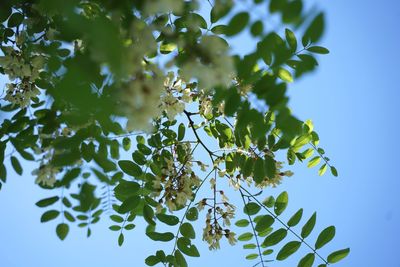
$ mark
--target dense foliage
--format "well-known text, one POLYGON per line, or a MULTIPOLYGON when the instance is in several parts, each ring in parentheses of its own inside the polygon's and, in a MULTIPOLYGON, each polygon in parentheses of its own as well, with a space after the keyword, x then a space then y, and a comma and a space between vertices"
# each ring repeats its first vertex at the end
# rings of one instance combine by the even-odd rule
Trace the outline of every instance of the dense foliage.
POLYGON ((21 176, 26 170, 20 160, 30 161, 37 166, 32 173, 38 186, 49 191, 49 197, 35 203, 44 210, 41 221, 59 220, 55 232, 62 241, 67 237, 70 225, 75 224, 91 236, 91 226, 107 213, 113 222, 109 229, 117 232, 119 245, 124 244, 124 236, 135 228, 134 222, 148 224, 146 235, 154 241, 171 243, 171 253, 160 250, 145 259, 146 265, 187 266, 185 256, 199 257, 193 224, 197 219, 204 220, 202 238, 212 250, 220 248, 220 240, 225 239, 232 245, 239 241, 247 242, 242 247, 255 251, 245 257, 263 267, 272 257, 283 261, 303 246, 309 247, 308 254, 300 256, 298 266, 324 266, 339 261, 349 253, 349 249, 338 250, 325 257, 318 251, 335 237, 335 226, 328 226, 314 242, 308 238, 316 223, 316 212, 299 227, 303 213, 302 207, 286 222, 281 216, 288 204, 288 195, 285 191, 275 198, 266 196, 265 191, 280 184, 285 177, 293 175, 288 167, 297 161, 306 162, 308 167, 318 166, 320 176, 328 170, 336 177, 337 172, 319 145, 319 138, 310 120, 302 121, 294 116, 288 107, 287 84, 318 66, 315 54, 328 54, 327 48, 316 45, 324 31, 324 15, 304 8, 301 0, 208 1, 158 0, 147 1, 133 0, 112 1, 108 0, 38 0, 22 1, 14 0, 0 2, 0 72, 9 78, 1 98, 0 158, 0 187, 4 186, 11 166, 21 176), (255 45, 245 55, 235 55, 230 46, 236 36, 250 35, 255 45))

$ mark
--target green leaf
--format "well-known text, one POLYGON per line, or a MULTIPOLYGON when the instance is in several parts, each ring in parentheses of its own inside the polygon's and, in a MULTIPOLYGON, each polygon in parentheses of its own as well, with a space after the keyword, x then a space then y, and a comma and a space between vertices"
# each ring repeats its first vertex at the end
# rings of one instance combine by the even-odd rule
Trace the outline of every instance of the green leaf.
POLYGON ((118 210, 119 213, 125 213, 129 212, 133 210, 140 204, 141 200, 142 199, 138 196, 134 196, 127 198, 121 205, 118 210))
POLYGON ((122 142, 123 148, 126 152, 127 151, 130 149, 131 145, 131 139, 127 137, 124 137, 122 142))
POLYGON ((8 27, 11 28, 18 26, 21 24, 24 18, 24 17, 21 13, 15 12, 17 13, 13 13, 9 18, 7 24, 8 27))
POLYGON ((192 245, 190 239, 184 237, 180 237, 177 242, 177 246, 180 251, 189 256, 194 257, 199 257, 200 255, 195 245, 192 245))
POLYGON ((305 39, 305 42, 304 40, 303 44, 309 42, 307 41, 313 42, 313 43, 318 41, 321 37, 323 33, 325 25, 324 24, 324 15, 322 12, 315 17, 305 32, 303 39, 305 39))
POLYGON ((153 219, 154 215, 154 210, 148 205, 144 205, 143 210, 143 216, 144 218, 149 224, 154 225, 156 224, 153 219))
POLYGON ((31 154, 23 150, 20 150, 18 151, 21 156, 22 157, 26 160, 33 161, 35 160, 35 157, 31 154))
POLYGON ((257 20, 259 21, 254 22, 251 27, 250 30, 251 34, 254 36, 258 36, 262 34, 263 33, 264 25, 263 27, 263 22, 261 20, 257 20))
POLYGON ((336 178, 338 175, 338 173, 335 167, 331 166, 330 168, 332 175, 334 175, 336 178))
POLYGON ((216 22, 223 17, 228 14, 231 9, 232 5, 227 2, 222 3, 218 2, 215 2, 210 12, 210 19, 211 23, 215 23, 216 22))
POLYGON ((120 231, 122 227, 118 225, 113 225, 108 228, 112 231, 120 231))
POLYGON ((147 232, 146 235, 151 239, 155 241, 159 241, 166 242, 171 241, 175 237, 173 233, 169 232, 162 233, 156 232, 147 232))
POLYGON ((282 214, 283 212, 286 208, 288 204, 288 193, 285 191, 278 196, 275 202, 274 209, 275 214, 278 215, 282 214))
POLYGON ((274 222, 275 221, 273 217, 269 215, 263 215, 258 221, 255 227, 255 230, 258 232, 262 232, 268 229, 274 222))
MULTIPOLYGON (((7 175, 7 171, 4 164, 0 164, 0 181, 1 181, 5 183, 6 181, 7 175)), ((2 155, 0 150, 0 152, 0 158, 2 155)))
POLYGON ((262 253, 262 255, 269 255, 273 253, 273 250, 271 249, 266 249, 268 250, 264 250, 262 253))
POLYGON ((152 152, 150 148, 143 144, 139 143, 138 145, 137 143, 137 149, 138 147, 139 151, 146 155, 150 155, 152 152))
POLYGON ((214 26, 211 30, 211 32, 212 32, 216 34, 225 34, 227 27, 227 25, 218 25, 214 26))
POLYGON ((250 16, 248 12, 239 12, 231 19, 227 26, 226 33, 227 36, 232 36, 237 34, 244 30, 248 23, 250 19, 250 16))
POLYGON ((75 222, 75 219, 72 214, 67 211, 64 211, 64 215, 67 220, 71 222, 75 222))
POLYGON ((286 236, 287 234, 287 230, 284 228, 280 228, 272 233, 266 237, 263 243, 264 246, 272 246, 277 244, 283 240, 286 236))
POLYGON ((225 100, 224 113, 228 116, 232 116, 237 110, 238 105, 240 105, 241 99, 240 95, 238 94, 236 90, 232 90, 231 88, 226 94, 225 100))
POLYGON ((275 198, 272 196, 270 196, 266 198, 263 202, 263 203, 266 207, 271 208, 275 205, 275 198))
POLYGON ((302 135, 297 138, 296 139, 295 143, 293 144, 293 148, 295 152, 296 152, 305 145, 309 143, 311 140, 311 135, 309 134, 304 134, 306 135, 302 135))
POLYGON ((117 162, 122 171, 127 174, 134 177, 139 177, 142 173, 142 171, 140 167, 136 164, 131 161, 125 160, 121 160, 117 162))
POLYGON ((191 13, 187 15, 190 22, 189 24, 190 26, 195 25, 201 28, 206 29, 207 29, 207 23, 205 19, 200 15, 196 13, 191 13))
POLYGON ((129 197, 130 197, 137 194, 140 188, 140 186, 138 183, 131 181, 129 181, 121 180, 119 184, 114 188, 114 192, 116 196, 116 197, 122 201, 129 197))
POLYGON ((224 139, 230 140, 232 137, 233 133, 230 127, 224 124, 217 124, 216 126, 217 130, 224 139))
POLYGON ((275 160, 271 157, 267 155, 268 156, 265 156, 264 164, 264 168, 267 176, 269 179, 273 179, 275 177, 276 173, 276 164, 275 160))
POLYGON ((57 196, 53 196, 55 197, 46 198, 41 200, 36 203, 37 206, 40 207, 45 207, 49 206, 53 204, 59 200, 59 197, 57 196))
POLYGON ((286 259, 287 258, 291 255, 295 253, 300 247, 301 246, 301 242, 299 241, 292 241, 285 244, 282 248, 278 253, 276 259, 281 261, 286 259))
POLYGON ((250 156, 249 158, 247 158, 243 168, 242 171, 243 176, 246 177, 250 176, 253 170, 254 161, 253 160, 250 156))
POLYGON ((252 234, 254 233, 247 232, 242 234, 237 238, 240 241, 248 241, 252 239, 254 235, 252 234))
POLYGON ((295 35, 291 30, 286 28, 285 31, 285 36, 290 48, 292 52, 295 52, 297 48, 297 40, 295 35))
POLYGON ((46 222, 54 219, 57 218, 60 213, 59 211, 55 210, 50 210, 42 214, 40 221, 43 223, 44 222, 46 222))
POLYGON ((259 255, 255 253, 254 253, 247 255, 245 258, 248 260, 252 260, 257 259, 259 255))
POLYGON ((11 6, 9 5, 2 5, 2 8, 0 10, 0 21, 1 23, 5 21, 10 16, 12 12, 11 6))
POLYGON ((178 141, 182 141, 185 135, 185 130, 186 128, 184 124, 182 123, 181 123, 178 128, 178 141))
POLYGON ((135 228, 135 225, 133 224, 128 224, 124 226, 124 229, 127 230, 131 230, 135 228))
POLYGON ((325 175, 323 174, 326 172, 327 168, 327 164, 326 163, 324 164, 320 167, 318 172, 319 176, 325 175))
POLYGON ((302 228, 301 235, 302 238, 306 238, 311 233, 314 228, 316 221, 316 212, 314 212, 312 216, 310 218, 305 224, 302 228))
POLYGON ((319 249, 329 242, 334 238, 335 234, 335 226, 330 226, 326 228, 319 234, 319 235, 315 244, 315 249, 319 249))
POLYGON ((273 230, 273 229, 274 228, 271 227, 267 228, 267 229, 263 231, 258 233, 258 236, 261 237, 265 237, 270 234, 273 230))
POLYGON ((307 149, 302 152, 301 153, 302 157, 305 159, 306 159, 312 156, 314 152, 314 149, 310 148, 307 149))
POLYGON ((311 168, 319 164, 321 160, 322 159, 318 156, 316 156, 310 160, 307 165, 308 168, 311 168))
POLYGON ((58 224, 56 228, 56 233, 59 238, 61 239, 59 240, 64 240, 66 237, 69 231, 69 227, 68 224, 62 223, 60 224, 58 224))
POLYGON ((122 223, 124 220, 121 216, 117 215, 113 214, 115 215, 111 215, 110 218, 111 220, 118 223, 122 223))
POLYGON ((307 47, 307 51, 314 52, 312 53, 325 54, 329 54, 329 50, 327 48, 319 46, 312 46, 308 48, 307 47))
POLYGON ((163 54, 168 54, 175 50, 177 47, 178 46, 174 43, 162 43, 160 46, 160 53, 163 54))
POLYGON ((327 257, 327 261, 330 263, 336 263, 343 259, 344 258, 349 254, 350 250, 350 248, 346 248, 346 249, 339 250, 332 253, 327 257))
POLYGON ((12 166, 17 174, 22 175, 23 171, 22 167, 19 161, 15 156, 12 156, 10 157, 12 166))
POLYGON ((173 215, 159 214, 156 215, 157 219, 166 224, 172 226, 177 225, 179 222, 179 218, 173 215))
POLYGON ((301 207, 289 220, 287 224, 289 227, 293 227, 297 225, 300 221, 302 217, 303 211, 303 210, 301 207))
POLYGON ((119 234, 118 241, 118 245, 121 246, 122 246, 122 245, 124 242, 124 236, 122 232, 119 234))
POLYGON ((195 232, 192 225, 189 223, 183 223, 180 228, 180 232, 182 235, 183 236, 187 238, 194 239, 195 237, 195 232))
POLYGON ((260 210, 261 208, 258 204, 253 202, 249 202, 249 203, 245 205, 243 210, 245 214, 249 215, 253 215, 257 214, 260 210))
POLYGON ((289 83, 293 82, 293 78, 291 73, 287 70, 283 68, 279 68, 277 74, 280 79, 286 82, 290 82, 289 83))
POLYGON ((249 225, 249 221, 246 219, 243 219, 239 220, 236 222, 235 223, 236 226, 241 227, 245 227, 249 225))
POLYGON ((254 173, 253 177, 255 182, 258 184, 262 182, 263 181, 265 177, 264 166, 264 160, 261 158, 257 158, 257 160, 256 160, 253 173, 254 173))
POLYGON ((132 158, 137 164, 142 165, 142 166, 146 164, 147 161, 144 155, 139 151, 136 151, 132 153, 132 158))
POLYGON ((310 253, 308 254, 301 259, 298 265, 298 267, 312 267, 313 264, 315 259, 315 255, 314 253, 310 253))
POLYGON ((193 208, 190 208, 186 214, 186 219, 190 221, 194 221, 198 219, 198 209, 195 207, 191 207, 193 208))
POLYGON ((257 247, 256 244, 250 243, 251 244, 247 244, 243 245, 243 248, 246 249, 255 249, 257 247))
POLYGON ((149 256, 145 259, 145 261, 146 265, 151 266, 153 266, 159 263, 160 263, 160 259, 156 256, 153 255, 149 256))
POLYGON ((182 254, 179 250, 175 250, 174 256, 175 254, 175 259, 179 267, 188 267, 187 263, 183 255, 182 254))

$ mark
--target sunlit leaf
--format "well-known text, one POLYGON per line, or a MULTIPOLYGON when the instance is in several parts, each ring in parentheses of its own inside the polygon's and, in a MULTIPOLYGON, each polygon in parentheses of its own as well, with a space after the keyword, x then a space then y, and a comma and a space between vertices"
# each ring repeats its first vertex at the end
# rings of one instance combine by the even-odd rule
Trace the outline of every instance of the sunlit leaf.
POLYGON ((316 241, 315 246, 316 249, 319 249, 329 242, 334 238, 336 230, 334 226, 330 226, 326 228, 319 234, 319 235, 316 241))
POLYGON ((316 221, 316 212, 314 212, 312 216, 310 218, 305 224, 302 228, 301 233, 301 237, 304 238, 308 237, 314 228, 316 221))
POLYGON ((299 241, 292 241, 286 244, 282 248, 278 253, 276 259, 281 261, 284 260, 294 253, 300 248, 301 242, 299 241))
POLYGON ((348 248, 340 250, 339 250, 332 253, 327 257, 328 262, 331 263, 336 263, 343 259, 350 253, 350 249, 348 248))
POLYGON ((275 202, 274 209, 275 214, 278 215, 282 214, 283 212, 286 208, 288 204, 288 193, 285 191, 278 196, 275 202))

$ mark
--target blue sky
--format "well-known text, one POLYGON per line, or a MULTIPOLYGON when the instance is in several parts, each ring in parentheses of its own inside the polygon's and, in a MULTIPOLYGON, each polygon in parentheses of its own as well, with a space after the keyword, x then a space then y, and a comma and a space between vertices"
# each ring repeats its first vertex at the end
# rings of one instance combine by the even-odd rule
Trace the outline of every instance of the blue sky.
MULTIPOLYGON (((322 253, 345 247, 351 247, 351 253, 347 259, 335 266, 395 267, 400 266, 398 240, 400 236, 400 210, 397 205, 400 201, 400 176, 396 170, 399 149, 398 134, 399 97, 398 72, 400 32, 398 27, 400 15, 400 4, 395 0, 367 1, 319 1, 318 5, 326 11, 327 30, 322 43, 330 49, 331 53, 320 58, 320 66, 316 72, 297 81, 290 88, 290 105, 301 119, 311 118, 321 138, 321 144, 339 171, 340 175, 337 179, 329 175, 319 177, 316 172, 301 165, 294 167, 295 175, 285 180, 282 186, 267 193, 275 195, 284 190, 288 190, 290 199, 288 214, 303 206, 307 217, 317 210, 317 230, 332 224, 336 226, 336 237, 327 250, 322 249, 322 253)), ((11 175, 0 193, 0 266, 9 267, 32 266, 144 266, 143 259, 159 248, 158 244, 150 241, 142 234, 140 225, 126 237, 125 245, 121 248, 116 245, 117 235, 107 229, 110 222, 106 220, 94 227, 92 238, 86 239, 84 231, 73 226, 65 242, 60 242, 56 236, 54 223, 40 224, 41 211, 32 204, 48 194, 34 185, 32 177, 27 171, 23 177, 11 175)), ((201 258, 190 260, 191 266, 253 266, 244 259, 245 254, 240 246, 232 247, 226 244, 221 251, 209 252, 205 244, 200 244, 201 258)), ((269 266, 295 266, 295 260, 283 263, 273 263, 269 266)), ((242 45, 252 45, 250 40, 242 39, 242 45)))

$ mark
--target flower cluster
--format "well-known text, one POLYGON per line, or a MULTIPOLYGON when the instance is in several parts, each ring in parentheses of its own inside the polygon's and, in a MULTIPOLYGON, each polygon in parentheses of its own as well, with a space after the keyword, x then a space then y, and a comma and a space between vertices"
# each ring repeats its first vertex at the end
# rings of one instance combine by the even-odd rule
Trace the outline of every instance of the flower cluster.
POLYGON ((37 177, 35 181, 38 184, 40 184, 44 186, 53 187, 56 181, 56 175, 60 172, 59 168, 57 168, 53 166, 49 163, 41 165, 40 166, 39 168, 32 171, 32 175, 36 175, 37 177))
MULTIPOLYGON (((213 217, 213 208, 209 208, 206 217, 206 225, 204 229, 203 230, 203 240, 207 242, 209 245, 209 249, 211 250, 220 248, 220 241, 223 237, 227 238, 229 244, 234 245, 237 241, 235 237, 235 233, 230 230, 227 228, 222 228, 218 221, 218 219, 214 218, 213 217)), ((215 210, 214 214, 218 213, 220 209, 215 209, 215 210)))
POLYGON ((210 179, 211 189, 215 192, 213 198, 204 198, 197 204, 197 208, 200 210, 204 209, 207 205, 209 208, 206 217, 206 224, 203 230, 203 240, 207 242, 210 250, 220 248, 220 241, 222 237, 226 237, 231 245, 236 244, 235 233, 230 231, 228 228, 224 228, 230 226, 230 221, 235 215, 235 206, 229 203, 229 200, 222 190, 216 190, 216 182, 215 178, 210 179), (220 197, 220 202, 217 202, 217 191, 220 197), (221 224, 221 220, 222 222, 222 227, 221 224))
POLYGON ((183 65, 181 69, 181 74, 185 79, 189 80, 195 77, 197 80, 200 88, 207 90, 217 86, 228 86, 232 84, 232 79, 235 75, 235 69, 232 57, 228 55, 228 45, 218 37, 214 36, 203 36, 198 45, 195 52, 200 56, 201 60, 190 60, 183 65))
POLYGON ((127 116, 128 120, 127 128, 130 130, 134 130, 149 129, 150 125, 150 120, 160 115, 159 111, 156 107, 160 105, 160 96, 163 91, 163 81, 162 77, 156 76, 152 77, 138 76, 128 83, 127 87, 122 89, 119 95, 120 104, 120 108, 125 115, 127 116))
MULTIPOLYGON (((52 161, 54 157, 63 153, 64 151, 53 147, 49 144, 48 146, 42 147, 36 146, 34 150, 36 155, 41 155, 40 166, 32 171, 32 175, 36 176, 35 182, 44 186, 53 187, 56 182, 56 176, 62 172, 62 168, 53 165, 52 161)), ((39 128, 39 136, 41 144, 47 143, 44 139, 54 139, 60 136, 66 137, 71 136, 75 132, 81 128, 86 126, 91 122, 88 122, 84 125, 77 126, 71 127, 64 127, 59 129, 51 134, 45 134, 40 131, 43 130, 39 128)), ((80 159, 74 163, 81 166, 82 162, 80 159)))
MULTIPOLYGON (((153 182, 153 187, 155 190, 151 197, 158 198, 159 205, 157 209, 159 212, 162 208, 162 204, 166 205, 171 212, 185 205, 188 200, 192 200, 194 195, 193 190, 199 186, 201 181, 197 175, 192 170, 192 164, 191 159, 192 159, 190 143, 183 143, 186 156, 184 162, 178 163, 179 162, 176 155, 171 158, 164 158, 164 165, 162 169, 162 175, 156 176, 153 182)), ((178 148, 174 147, 175 151, 178 148)))
MULTIPOLYGON (((35 183, 40 184, 44 186, 53 187, 56 181, 56 176, 59 172, 60 174, 60 168, 56 167, 51 164, 51 160, 55 152, 55 149, 50 147, 41 148, 37 147, 35 150, 36 155, 37 154, 43 154, 39 168, 35 169, 32 171, 32 175, 35 175, 36 177, 35 183)), ((51 138, 54 136, 50 135, 41 134, 40 137, 42 139, 47 138, 51 138)))
POLYGON ((2 49, 4 56, 0 56, 0 65, 3 69, 5 73, 11 81, 19 80, 13 83, 9 83, 5 86, 7 87, 5 99, 6 100, 23 108, 29 105, 32 98, 40 94, 39 90, 35 84, 35 80, 39 78, 40 72, 43 70, 45 62, 45 58, 39 54, 30 55, 26 55, 10 46, 3 46, 2 49))
POLYGON ((164 82, 165 93, 161 97, 161 103, 159 108, 166 113, 169 120, 173 120, 178 114, 182 113, 185 108, 185 104, 192 102, 191 90, 187 87, 185 82, 180 78, 175 78, 173 72, 169 72, 164 82))
POLYGON ((155 75, 139 76, 131 80, 121 92, 118 97, 121 104, 120 109, 128 118, 128 129, 132 130, 149 129, 151 120, 152 119, 160 117, 164 112, 168 119, 172 121, 178 114, 182 113, 185 108, 185 105, 193 101, 193 94, 191 90, 181 78, 175 78, 174 74, 171 71, 165 78, 159 70, 155 75))

